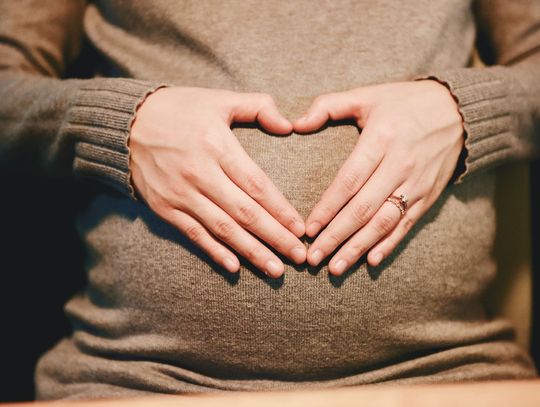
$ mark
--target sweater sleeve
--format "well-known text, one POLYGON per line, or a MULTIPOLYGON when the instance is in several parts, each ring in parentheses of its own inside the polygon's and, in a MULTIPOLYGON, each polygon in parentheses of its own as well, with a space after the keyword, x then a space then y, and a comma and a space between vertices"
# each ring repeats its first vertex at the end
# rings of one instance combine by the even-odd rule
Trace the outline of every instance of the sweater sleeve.
POLYGON ((96 179, 135 199, 135 195, 130 178, 128 140, 131 123, 134 119, 137 108, 147 95, 164 85, 141 80, 122 78, 64 79, 66 68, 79 54, 82 40, 82 20, 86 5, 84 0, 60 0, 52 2, 38 0, 0 2, 0 166, 8 171, 43 175, 54 177, 84 176, 96 179))
POLYGON ((464 147, 451 183, 459 184, 473 174, 499 165, 510 160, 523 159, 530 159, 540 156, 540 0, 475 0, 474 7, 477 29, 477 48, 486 67, 468 67, 451 69, 438 72, 429 72, 414 79, 435 79, 447 86, 457 102, 464 124, 464 147))

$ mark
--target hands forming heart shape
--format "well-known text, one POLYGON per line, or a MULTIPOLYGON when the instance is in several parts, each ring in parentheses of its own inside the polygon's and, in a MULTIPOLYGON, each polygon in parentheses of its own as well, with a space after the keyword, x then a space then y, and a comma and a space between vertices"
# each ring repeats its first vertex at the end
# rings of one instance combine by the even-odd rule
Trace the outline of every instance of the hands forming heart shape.
POLYGON ((269 276, 276 278, 284 273, 284 265, 272 251, 251 234, 255 235, 298 264, 317 265, 343 243, 328 265, 330 274, 340 275, 368 251, 367 262, 375 266, 391 253, 412 227, 435 202, 451 179, 464 145, 463 122, 456 102, 446 87, 435 80, 423 80, 375 85, 317 96, 305 114, 292 123, 280 113, 272 97, 262 93, 239 93, 226 90, 189 87, 163 87, 148 96, 138 109, 129 137, 131 179, 136 192, 157 215, 177 228, 215 261, 231 272, 239 271, 239 261, 228 245, 269 276), (305 221, 263 171, 247 154, 231 130, 231 123, 257 121, 268 131, 276 134, 303 133, 317 130, 328 121, 354 118, 362 131, 352 152, 305 221), (396 205, 386 200, 390 195, 408 196, 408 209, 403 216, 396 205), (299 238, 305 234, 314 238, 319 233, 308 251, 299 238))

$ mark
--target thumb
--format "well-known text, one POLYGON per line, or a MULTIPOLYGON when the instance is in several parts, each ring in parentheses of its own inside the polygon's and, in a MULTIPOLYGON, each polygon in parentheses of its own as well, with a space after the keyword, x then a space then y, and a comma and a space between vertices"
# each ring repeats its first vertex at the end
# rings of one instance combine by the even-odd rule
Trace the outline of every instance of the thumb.
POLYGON ((362 110, 358 93, 350 91, 346 92, 332 93, 317 96, 313 101, 311 105, 306 112, 293 123, 294 132, 306 132, 313 131, 320 128, 329 120, 340 120, 350 118, 355 118, 357 122, 360 120, 362 110))
POLYGON ((293 127, 290 121, 280 113, 272 96, 265 93, 236 93, 234 97, 229 125, 233 122, 251 122, 258 121, 264 128, 270 132, 280 134, 287 134, 291 132, 293 127))

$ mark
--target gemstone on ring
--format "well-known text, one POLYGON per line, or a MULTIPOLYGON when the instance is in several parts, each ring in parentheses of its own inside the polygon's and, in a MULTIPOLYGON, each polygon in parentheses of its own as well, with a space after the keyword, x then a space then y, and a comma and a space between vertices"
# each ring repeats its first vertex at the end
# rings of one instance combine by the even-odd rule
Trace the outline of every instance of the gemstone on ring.
POLYGON ((400 194, 399 198, 403 205, 404 206, 404 210, 406 211, 408 207, 408 199, 406 195, 404 194, 400 194))
POLYGON ((392 195, 385 200, 388 201, 395 205, 400 211, 402 217, 405 213, 406 213, 408 204, 408 198, 403 194, 402 193, 399 197, 395 195, 392 195))

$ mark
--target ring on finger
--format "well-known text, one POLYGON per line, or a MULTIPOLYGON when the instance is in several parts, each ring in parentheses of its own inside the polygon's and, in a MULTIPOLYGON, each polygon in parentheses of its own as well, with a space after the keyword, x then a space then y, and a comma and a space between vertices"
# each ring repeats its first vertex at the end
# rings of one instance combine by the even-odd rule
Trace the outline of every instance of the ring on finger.
POLYGON ((398 197, 397 195, 392 195, 385 200, 389 202, 390 202, 396 206, 400 211, 401 216, 402 218, 405 214, 408 208, 408 199, 406 195, 401 193, 398 197))

